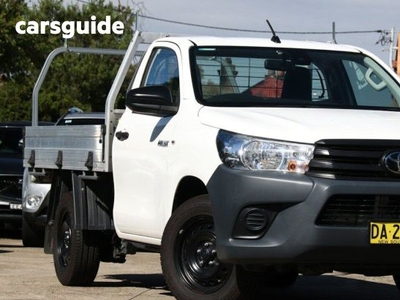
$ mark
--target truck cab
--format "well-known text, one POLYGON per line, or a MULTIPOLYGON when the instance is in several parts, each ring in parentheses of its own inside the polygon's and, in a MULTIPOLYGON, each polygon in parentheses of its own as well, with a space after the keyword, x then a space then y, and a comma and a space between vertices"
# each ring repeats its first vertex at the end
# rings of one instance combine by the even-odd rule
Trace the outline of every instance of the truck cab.
MULTIPOLYGON (((205 193, 211 205, 215 228, 208 237, 200 229, 197 237, 187 237, 192 252, 207 253, 207 245, 218 254, 218 260, 210 254, 203 259, 187 254, 175 273, 194 286, 211 267, 216 277, 220 270, 216 265, 230 264, 244 266, 246 270, 273 273, 284 278, 280 284, 290 284, 297 273, 313 274, 336 270, 347 272, 353 269, 367 274, 391 269, 394 256, 396 249, 371 246, 376 243, 396 242, 397 236, 385 241, 370 237, 370 222, 400 218, 392 209, 395 196, 386 193, 399 193, 397 176, 386 162, 398 154, 400 135, 390 130, 400 125, 397 117, 400 97, 397 78, 360 49, 335 45, 284 41, 279 44, 263 40, 202 38, 170 39, 154 43, 145 56, 127 96, 127 107, 118 124, 117 133, 122 132, 127 139, 115 139, 113 147, 115 194, 114 219, 118 235, 123 238, 161 246, 178 234, 178 228, 166 233, 165 224, 178 221, 174 211, 183 203, 182 194, 194 200, 205 193), (159 92, 160 86, 165 86, 165 93, 159 92), (381 263, 381 270, 377 271, 374 266, 381 263), (163 105, 173 110, 160 109, 163 105), (343 257, 337 264, 337 256, 343 257)), ((203 220, 193 225, 201 228, 203 220)), ((382 235, 380 226, 375 235, 382 235)), ((182 246, 184 254, 191 251, 182 246)), ((177 238, 174 248, 181 243, 177 238)))

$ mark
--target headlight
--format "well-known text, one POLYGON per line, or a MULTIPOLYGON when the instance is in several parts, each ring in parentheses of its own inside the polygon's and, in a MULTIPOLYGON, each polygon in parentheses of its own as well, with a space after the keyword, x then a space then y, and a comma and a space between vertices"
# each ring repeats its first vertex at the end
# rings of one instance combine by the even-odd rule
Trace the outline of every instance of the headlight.
POLYGON ((28 195, 26 198, 25 205, 27 209, 37 209, 40 205, 42 203, 43 197, 42 195, 28 195))
POLYGON ((314 146, 307 144, 301 144, 261 139, 242 135, 220 130, 217 137, 217 145, 220 158, 224 164, 232 168, 238 168, 254 170, 263 170, 287 172, 304 173, 308 170, 308 165, 313 156, 314 146))

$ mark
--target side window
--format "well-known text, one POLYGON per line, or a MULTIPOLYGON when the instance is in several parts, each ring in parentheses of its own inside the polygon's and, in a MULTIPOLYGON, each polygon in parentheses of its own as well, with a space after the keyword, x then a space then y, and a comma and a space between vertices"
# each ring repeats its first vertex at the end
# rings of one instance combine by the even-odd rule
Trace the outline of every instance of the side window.
POLYGON ((152 57, 150 61, 143 81, 142 86, 158 86, 160 85, 168 87, 170 89, 174 99, 177 99, 179 92, 179 73, 177 57, 175 53, 172 49, 164 48, 157 48, 153 50, 152 57))

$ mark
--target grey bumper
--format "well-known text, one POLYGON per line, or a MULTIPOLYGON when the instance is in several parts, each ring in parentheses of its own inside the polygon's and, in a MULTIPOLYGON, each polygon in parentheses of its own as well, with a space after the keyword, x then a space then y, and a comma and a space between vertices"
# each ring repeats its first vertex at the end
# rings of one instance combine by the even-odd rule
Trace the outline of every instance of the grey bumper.
POLYGON ((392 195, 400 200, 400 183, 392 182, 355 181, 333 180, 314 178, 299 174, 280 174, 273 172, 262 172, 233 170, 221 165, 214 173, 207 186, 210 194, 217 237, 217 251, 219 259, 224 262, 245 265, 265 264, 269 265, 280 264, 303 264, 307 265, 322 264, 337 266, 342 265, 369 265, 371 269, 388 268, 395 268, 400 269, 400 245, 369 245, 369 228, 367 224, 354 226, 322 225, 317 224, 317 219, 329 199, 333 198, 337 195, 358 195, 392 195), (267 229, 259 237, 241 236, 237 237, 237 229, 243 210, 249 207, 260 207, 268 211, 276 211, 267 215, 268 223, 267 229))

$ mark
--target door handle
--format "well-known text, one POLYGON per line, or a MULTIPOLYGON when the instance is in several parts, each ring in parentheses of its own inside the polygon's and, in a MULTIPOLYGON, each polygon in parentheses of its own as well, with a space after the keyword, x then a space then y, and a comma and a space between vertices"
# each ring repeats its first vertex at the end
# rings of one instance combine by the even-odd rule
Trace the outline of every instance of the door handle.
POLYGON ((116 137, 119 141, 123 141, 127 139, 128 139, 129 135, 129 133, 124 131, 120 131, 116 132, 116 137))

